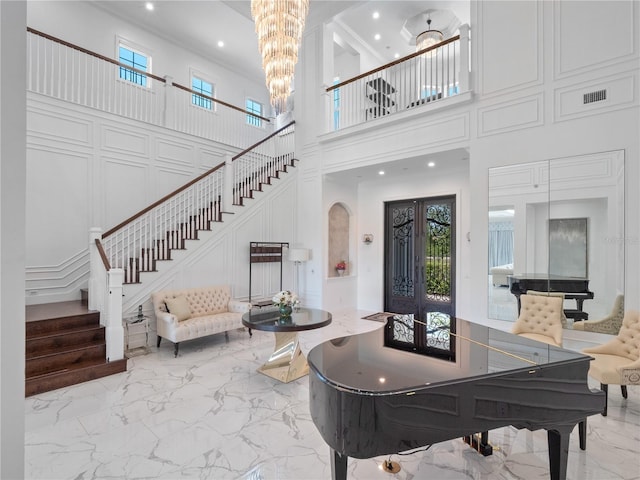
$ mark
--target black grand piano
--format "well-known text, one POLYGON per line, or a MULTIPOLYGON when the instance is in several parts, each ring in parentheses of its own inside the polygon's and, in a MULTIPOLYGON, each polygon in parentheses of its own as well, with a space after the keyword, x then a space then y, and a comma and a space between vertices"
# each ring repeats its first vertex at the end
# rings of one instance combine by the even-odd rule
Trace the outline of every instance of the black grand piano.
POLYGON ((587 378, 590 356, 544 344, 459 319, 451 319, 450 355, 429 356, 428 341, 417 341, 425 347, 414 351, 384 345, 395 318, 391 316, 385 328, 367 333, 333 339, 314 347, 308 355, 310 370, 310 409, 313 421, 331 450, 332 480, 347 480, 347 457, 367 458, 401 452, 452 439, 465 437, 509 425, 532 430, 545 429, 548 433, 550 476, 551 480, 565 480, 570 433, 579 422, 580 446, 585 449, 586 417, 602 412, 606 405, 603 391, 588 389, 587 378))
POLYGON ((548 292, 561 292, 565 294, 565 299, 575 299, 576 303, 576 309, 564 309, 565 316, 578 321, 583 320, 588 320, 588 313, 583 311, 583 301, 589 299, 594 299, 594 293, 589 290, 589 279, 582 277, 572 277, 550 274, 524 274, 508 275, 509 286, 511 293, 516 296, 518 304, 518 313, 520 310, 520 295, 525 294, 529 290, 548 292))

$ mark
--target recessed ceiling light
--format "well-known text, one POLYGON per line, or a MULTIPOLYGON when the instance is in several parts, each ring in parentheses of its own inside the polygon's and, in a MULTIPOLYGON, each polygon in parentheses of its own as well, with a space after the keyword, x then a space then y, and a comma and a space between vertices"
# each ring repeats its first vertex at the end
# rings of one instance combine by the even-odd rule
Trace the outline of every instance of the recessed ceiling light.
POLYGON ((384 175, 386 173, 382 170, 381 170, 377 173, 380 175, 384 175))
POLYGON ((151 11, 155 10, 154 9, 154 4, 151 2, 146 2, 145 5, 146 10, 151 11))
POLYGON ((428 162, 427 166, 430 167, 435 167, 435 162, 431 161, 429 162, 428 162))
POLYGON ((217 46, 222 48, 225 45, 223 41, 221 41, 221 40, 217 42, 217 46))
POLYGON ((381 36, 380 34, 375 34, 374 37, 375 40, 380 40, 381 36))
POLYGON ((374 11, 372 15, 373 19, 377 19, 381 16, 380 15, 378 11, 374 11))
POLYGON ((399 53, 395 53, 394 55, 394 59, 395 57, 396 59, 400 57, 400 54, 399 53))

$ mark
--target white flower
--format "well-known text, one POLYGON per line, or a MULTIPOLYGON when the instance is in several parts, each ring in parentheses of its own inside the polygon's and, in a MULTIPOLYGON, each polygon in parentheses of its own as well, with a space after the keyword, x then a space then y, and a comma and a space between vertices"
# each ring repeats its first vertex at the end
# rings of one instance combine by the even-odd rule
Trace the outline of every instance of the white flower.
POLYGON ((274 295, 272 299, 274 305, 289 305, 293 306, 299 303, 298 296, 294 293, 289 290, 283 290, 274 295))

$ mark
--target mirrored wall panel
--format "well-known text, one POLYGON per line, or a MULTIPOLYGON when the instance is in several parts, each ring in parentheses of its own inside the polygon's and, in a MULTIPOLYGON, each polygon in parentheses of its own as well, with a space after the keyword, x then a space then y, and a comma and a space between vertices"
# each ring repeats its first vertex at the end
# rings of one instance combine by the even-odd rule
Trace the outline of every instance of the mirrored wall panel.
MULTIPOLYGON (((567 329, 583 321, 602 319, 619 310, 624 292, 624 151, 616 151, 491 168, 489 172, 489 215, 488 294, 489 318, 515 321, 519 313, 519 295, 539 292, 564 294, 564 323, 567 329)), ((574 328, 588 330, 592 322, 574 328)))

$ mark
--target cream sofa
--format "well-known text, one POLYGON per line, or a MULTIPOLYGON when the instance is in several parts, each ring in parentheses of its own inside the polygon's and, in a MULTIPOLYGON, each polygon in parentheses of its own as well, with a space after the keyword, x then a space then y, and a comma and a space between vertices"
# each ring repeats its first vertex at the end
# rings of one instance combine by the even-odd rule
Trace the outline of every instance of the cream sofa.
POLYGON ((231 299, 231 288, 225 284, 215 286, 175 290, 167 290, 156 292, 151 295, 157 323, 157 344, 159 348, 162 338, 172 341, 174 345, 174 353, 177 358, 180 342, 223 332, 243 327, 241 319, 242 314, 250 310, 250 303, 231 299))
POLYGON ((513 275, 514 271, 513 268, 513 264, 504 264, 506 265, 495 266, 490 269, 490 273, 492 277, 492 282, 493 286, 508 286, 508 276, 513 275))

